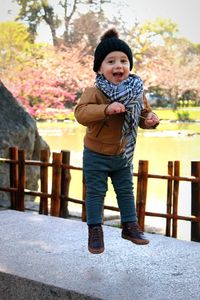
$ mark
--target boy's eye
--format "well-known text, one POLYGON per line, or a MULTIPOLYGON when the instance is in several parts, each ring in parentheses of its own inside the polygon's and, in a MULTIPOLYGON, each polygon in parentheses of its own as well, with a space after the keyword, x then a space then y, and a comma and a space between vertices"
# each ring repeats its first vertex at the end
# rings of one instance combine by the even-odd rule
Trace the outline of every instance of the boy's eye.
POLYGON ((114 60, 108 60, 109 65, 110 64, 114 63, 114 60))

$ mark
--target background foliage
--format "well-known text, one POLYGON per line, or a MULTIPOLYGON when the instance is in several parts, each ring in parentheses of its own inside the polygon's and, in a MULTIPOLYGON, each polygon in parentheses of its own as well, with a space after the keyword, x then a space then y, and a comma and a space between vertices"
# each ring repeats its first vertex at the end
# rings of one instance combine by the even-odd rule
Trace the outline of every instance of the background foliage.
POLYGON ((73 108, 85 87, 93 84, 95 75, 92 70, 93 58, 93 52, 102 33, 113 24, 117 27, 121 38, 127 41, 132 49, 134 60, 134 72, 140 75, 144 81, 147 94, 152 105, 157 106, 170 107, 174 110, 181 106, 200 105, 200 45, 178 37, 178 26, 169 19, 157 19, 152 22, 147 21, 143 24, 136 23, 128 31, 120 18, 109 20, 105 17, 103 8, 106 1, 101 0, 97 1, 76 0, 70 2, 66 0, 58 2, 63 11, 62 17, 57 14, 54 7, 47 1, 16 0, 20 6, 20 11, 16 22, 6 22, 0 23, 0 70, 1 80, 20 102, 25 106, 32 116, 38 119, 62 119, 71 118, 73 108), (38 25, 44 21, 51 29, 53 45, 35 43, 38 25), (57 31, 61 27, 64 33, 58 36, 57 31), (80 13, 85 6, 85 13, 80 13))

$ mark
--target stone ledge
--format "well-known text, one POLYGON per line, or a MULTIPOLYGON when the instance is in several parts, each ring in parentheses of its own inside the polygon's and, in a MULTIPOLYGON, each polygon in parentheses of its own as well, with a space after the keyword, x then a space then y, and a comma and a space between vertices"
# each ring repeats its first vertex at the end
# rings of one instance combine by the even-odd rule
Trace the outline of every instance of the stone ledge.
POLYGON ((4 272, 0 272, 0 300, 16 300, 20 299, 29 300, 38 300, 42 299, 49 300, 65 299, 82 300, 101 300, 87 295, 82 295, 79 293, 50 285, 20 277, 16 276, 17 275, 8 274, 4 272))
POLYGON ((128 300, 167 300, 200 299, 200 290, 199 286, 200 278, 200 262, 199 258, 200 248, 200 243, 182 241, 154 234, 147 234, 151 244, 144 246, 138 246, 120 238, 121 230, 108 226, 104 226, 105 246, 105 253, 98 255, 92 255, 87 250, 87 225, 83 222, 8 210, 2 210, 0 214, 0 300, 7 300, 45 300, 68 299, 72 300, 83 299, 128 300))

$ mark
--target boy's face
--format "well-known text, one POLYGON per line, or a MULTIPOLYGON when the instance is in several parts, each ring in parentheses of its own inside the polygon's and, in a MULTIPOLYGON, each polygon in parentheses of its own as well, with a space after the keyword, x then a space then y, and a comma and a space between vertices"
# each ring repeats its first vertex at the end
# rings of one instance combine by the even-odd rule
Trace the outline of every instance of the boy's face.
POLYGON ((115 84, 118 84, 124 80, 128 78, 130 71, 130 63, 127 56, 124 52, 118 51, 113 51, 108 54, 103 61, 100 68, 99 73, 103 74, 106 79, 111 82, 115 84))

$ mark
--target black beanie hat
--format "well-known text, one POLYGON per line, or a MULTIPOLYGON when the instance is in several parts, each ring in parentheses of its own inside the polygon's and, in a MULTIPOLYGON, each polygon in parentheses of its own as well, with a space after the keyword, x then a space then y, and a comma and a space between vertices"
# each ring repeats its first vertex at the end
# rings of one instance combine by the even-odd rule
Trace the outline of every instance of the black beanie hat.
POLYGON ((103 36, 101 37, 101 41, 98 45, 95 51, 94 56, 94 63, 93 68, 94 72, 98 72, 103 61, 108 54, 113 51, 119 51, 124 52, 127 56, 129 60, 130 64, 130 70, 132 69, 133 65, 133 59, 132 52, 130 48, 127 43, 126 43, 118 37, 118 33, 114 28, 105 32, 103 36))

